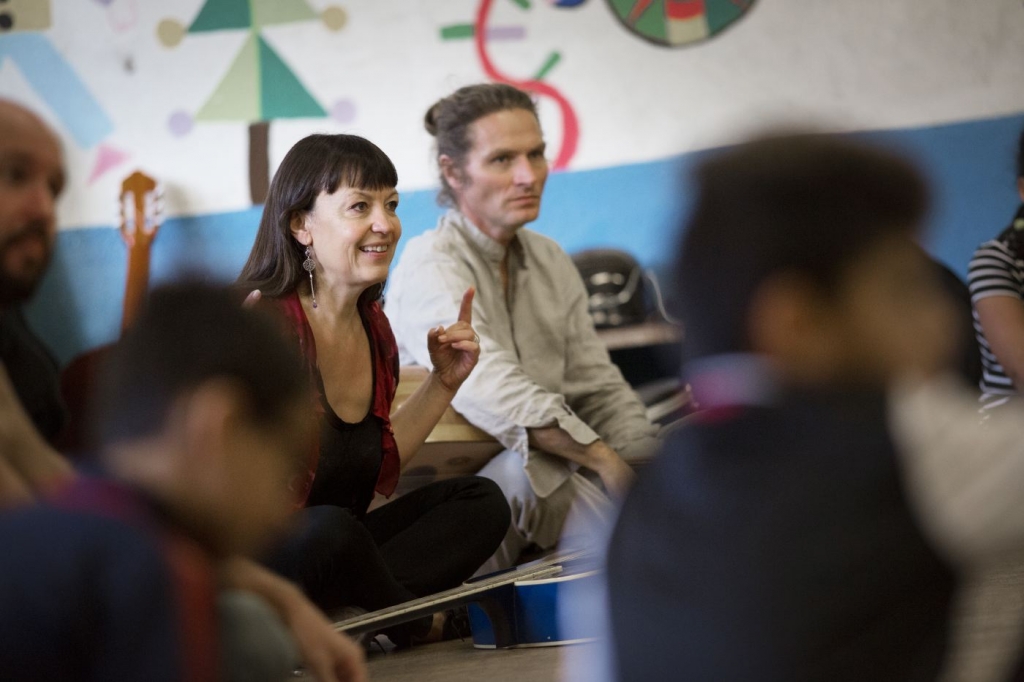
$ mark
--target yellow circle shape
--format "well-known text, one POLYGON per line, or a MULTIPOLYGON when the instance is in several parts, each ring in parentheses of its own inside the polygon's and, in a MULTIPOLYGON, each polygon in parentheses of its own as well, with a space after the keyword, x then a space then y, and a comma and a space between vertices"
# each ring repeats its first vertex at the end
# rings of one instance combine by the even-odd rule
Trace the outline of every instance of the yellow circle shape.
POLYGON ((321 18, 327 28, 333 31, 338 31, 342 29, 347 22, 347 14, 343 8, 338 6, 330 6, 323 10, 321 14, 321 18))
POLYGON ((157 31, 157 35, 159 40, 165 47, 172 48, 178 45, 182 40, 186 32, 185 26, 176 20, 170 19, 165 19, 158 24, 157 31))

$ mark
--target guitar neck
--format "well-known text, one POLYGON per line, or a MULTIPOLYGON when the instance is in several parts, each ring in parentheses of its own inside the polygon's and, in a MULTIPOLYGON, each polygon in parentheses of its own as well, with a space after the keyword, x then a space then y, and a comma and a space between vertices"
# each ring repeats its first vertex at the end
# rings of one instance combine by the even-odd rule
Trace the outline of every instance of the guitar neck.
POLYGON ((141 241, 135 243, 129 252, 128 268, 122 318, 122 332, 130 327, 141 308, 147 294, 149 286, 150 268, 150 247, 147 241, 144 245, 141 241))
POLYGON ((121 192, 121 233, 128 247, 128 266, 122 318, 122 333, 129 328, 134 321, 145 299, 149 286, 151 245, 159 226, 160 204, 156 180, 137 170, 123 181, 121 192))

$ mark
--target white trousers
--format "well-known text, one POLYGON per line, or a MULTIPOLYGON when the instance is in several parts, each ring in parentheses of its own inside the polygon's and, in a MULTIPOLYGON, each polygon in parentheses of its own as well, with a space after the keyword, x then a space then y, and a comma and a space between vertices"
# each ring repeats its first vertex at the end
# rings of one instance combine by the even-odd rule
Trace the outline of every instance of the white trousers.
MULTIPOLYGON (((570 526, 574 528, 590 528, 608 524, 614 512, 613 504, 600 486, 583 473, 575 472, 548 496, 540 497, 536 494, 524 470, 524 458, 517 451, 505 450, 494 457, 477 474, 495 480, 510 504, 512 523, 504 541, 495 554, 478 573, 488 573, 515 565, 522 551, 532 543, 543 549, 550 549, 558 544, 568 519, 574 519, 570 526)), ((592 537, 571 538, 574 549, 591 544, 592 537)))

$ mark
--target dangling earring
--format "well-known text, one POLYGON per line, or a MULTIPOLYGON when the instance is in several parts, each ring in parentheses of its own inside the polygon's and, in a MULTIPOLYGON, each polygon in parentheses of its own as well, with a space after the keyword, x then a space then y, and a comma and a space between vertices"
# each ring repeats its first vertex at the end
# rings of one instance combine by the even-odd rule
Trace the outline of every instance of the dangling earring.
POLYGON ((303 269, 309 273, 311 293, 312 295, 312 305, 314 309, 317 308, 317 303, 315 293, 313 272, 316 266, 315 262, 312 257, 312 251, 311 246, 307 246, 305 250, 305 259, 302 264, 303 269))

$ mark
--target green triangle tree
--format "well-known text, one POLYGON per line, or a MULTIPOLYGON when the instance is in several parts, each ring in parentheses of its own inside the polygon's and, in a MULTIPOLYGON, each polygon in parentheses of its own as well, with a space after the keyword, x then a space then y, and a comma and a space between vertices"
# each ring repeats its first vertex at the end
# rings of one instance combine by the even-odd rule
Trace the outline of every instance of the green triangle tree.
MULTIPOLYGON (((270 121, 281 118, 317 118, 326 116, 327 112, 261 34, 262 27, 272 25, 313 20, 318 16, 305 0, 207 0, 187 30, 174 20, 164 20, 158 28, 158 36, 164 45, 172 47, 181 41, 185 34, 229 30, 246 30, 250 34, 219 84, 195 116, 196 121, 243 121, 249 124, 249 152, 250 195, 254 204, 264 203, 269 186, 268 142, 270 121)), ((330 7, 319 16, 330 29, 338 30, 345 24, 345 14, 340 8, 330 7)))

